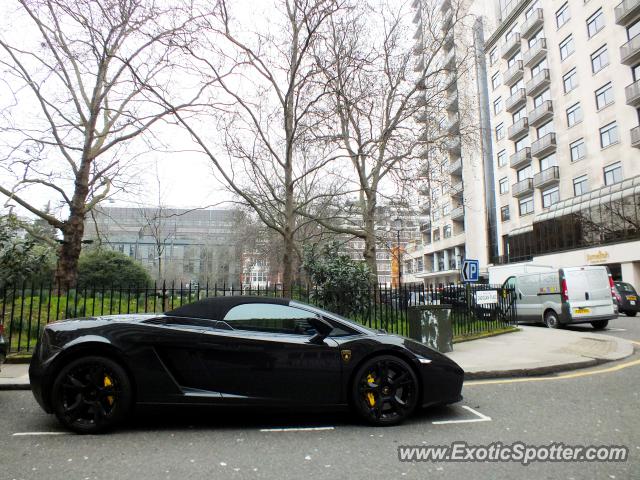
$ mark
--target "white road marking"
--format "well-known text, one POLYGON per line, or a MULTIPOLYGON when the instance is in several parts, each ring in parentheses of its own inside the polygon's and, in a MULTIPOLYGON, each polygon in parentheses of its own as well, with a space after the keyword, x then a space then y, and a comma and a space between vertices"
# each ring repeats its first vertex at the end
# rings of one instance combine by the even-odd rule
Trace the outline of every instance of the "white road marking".
POLYGON ((613 328, 609 327, 611 328, 607 328, 607 331, 624 332, 628 331, 626 330, 628 329, 620 328, 613 328))
POLYGON ((485 415, 479 412, 468 406, 461 406, 465 409, 476 415, 478 418, 473 419, 451 420, 437 421, 433 421, 432 424, 437 425, 446 424, 469 423, 491 421, 491 417, 485 415))
POLYGON ((35 436, 54 435, 68 435, 71 433, 69 432, 16 432, 18 433, 13 433, 12 436, 35 436))
POLYGON ((333 430, 336 428, 332 426, 327 426, 325 427, 302 427, 298 428, 294 427, 290 428, 278 428, 264 429, 260 429, 261 432, 289 432, 312 431, 322 431, 333 430))

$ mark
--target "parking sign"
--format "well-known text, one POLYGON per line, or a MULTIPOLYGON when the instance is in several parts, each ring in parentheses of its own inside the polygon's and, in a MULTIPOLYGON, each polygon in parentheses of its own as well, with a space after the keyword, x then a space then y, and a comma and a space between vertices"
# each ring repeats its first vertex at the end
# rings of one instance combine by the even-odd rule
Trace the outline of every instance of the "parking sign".
POLYGON ((472 259, 465 259, 462 266, 461 273, 461 280, 466 283, 477 282, 479 279, 479 261, 472 259))

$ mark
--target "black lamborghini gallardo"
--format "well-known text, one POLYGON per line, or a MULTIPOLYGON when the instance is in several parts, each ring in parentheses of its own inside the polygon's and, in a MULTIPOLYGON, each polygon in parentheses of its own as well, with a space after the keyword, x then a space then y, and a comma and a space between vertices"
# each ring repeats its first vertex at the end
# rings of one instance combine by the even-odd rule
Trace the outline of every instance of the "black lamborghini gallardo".
POLYGON ((204 299, 162 314, 132 314, 59 321, 46 326, 34 352, 29 371, 33 394, 44 410, 55 415, 64 426, 79 433, 94 433, 107 430, 122 421, 136 405, 193 405, 248 406, 325 409, 351 408, 367 422, 377 425, 397 424, 413 412, 416 407, 454 403, 461 399, 463 370, 447 357, 415 341, 369 329, 342 317, 305 304, 280 298, 236 296, 204 299))

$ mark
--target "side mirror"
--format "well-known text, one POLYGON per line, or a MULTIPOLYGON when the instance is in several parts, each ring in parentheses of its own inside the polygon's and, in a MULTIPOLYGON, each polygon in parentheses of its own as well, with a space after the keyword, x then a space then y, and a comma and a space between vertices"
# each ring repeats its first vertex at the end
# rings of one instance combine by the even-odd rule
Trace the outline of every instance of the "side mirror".
POLYGON ((322 343, 324 339, 328 336, 333 329, 333 326, 328 322, 320 317, 312 317, 308 319, 308 323, 317 331, 310 339, 310 343, 322 343))

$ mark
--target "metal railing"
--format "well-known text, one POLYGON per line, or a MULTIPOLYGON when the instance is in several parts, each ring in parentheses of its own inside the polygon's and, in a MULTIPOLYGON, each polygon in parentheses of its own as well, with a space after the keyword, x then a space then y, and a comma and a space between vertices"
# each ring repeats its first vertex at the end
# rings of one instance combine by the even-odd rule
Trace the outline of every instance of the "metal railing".
POLYGON ((206 298, 220 296, 245 295, 287 298, 311 304, 348 317, 364 325, 402 335, 408 335, 407 310, 411 305, 450 304, 453 310, 454 331, 456 335, 466 335, 502 327, 515 323, 515 309, 513 302, 512 292, 487 285, 475 285, 469 288, 453 285, 430 290, 423 284, 403 284, 399 287, 393 288, 386 285, 377 285, 365 291, 330 291, 314 286, 297 285, 291 288, 284 288, 281 284, 265 287, 222 285, 203 285, 163 284, 150 287, 63 289, 53 285, 31 285, 13 286, 0 291, 0 306, 5 335, 9 343, 9 353, 32 352, 42 330, 47 323, 63 319, 96 317, 100 316, 143 313, 161 314, 185 304, 206 298), (479 306, 475 300, 474 292, 495 288, 498 292, 498 303, 492 306, 479 306), (354 309, 355 296, 364 300, 359 307, 354 309))
POLYGON ((559 182, 559 166, 552 166, 534 175, 534 187, 540 188, 555 183, 559 182))

